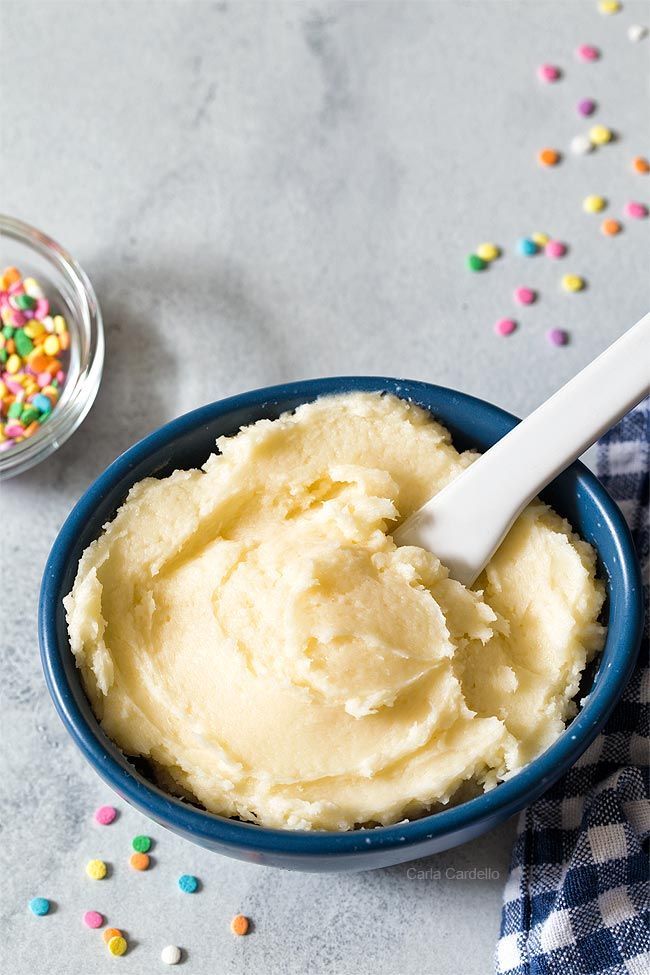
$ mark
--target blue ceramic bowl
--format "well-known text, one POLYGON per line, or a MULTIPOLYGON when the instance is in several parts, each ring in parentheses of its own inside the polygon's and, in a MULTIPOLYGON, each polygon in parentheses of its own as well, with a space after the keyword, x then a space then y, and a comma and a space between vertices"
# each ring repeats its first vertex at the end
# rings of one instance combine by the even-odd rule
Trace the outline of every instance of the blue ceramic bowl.
POLYGON ((641 577, 632 541, 621 512, 595 477, 581 463, 574 464, 548 487, 543 496, 598 552, 601 575, 608 581, 608 636, 585 705, 555 744, 518 774, 486 794, 458 806, 405 824, 343 833, 281 831, 221 818, 166 794, 144 777, 103 733, 86 699, 69 645, 62 600, 71 589, 81 554, 124 500, 133 483, 147 476, 166 476, 176 469, 199 467, 213 450, 217 436, 235 434, 239 428, 261 418, 274 418, 322 395, 353 391, 387 391, 420 404, 450 429, 456 447, 487 449, 516 425, 516 418, 490 404, 455 391, 425 383, 375 377, 344 377, 300 382, 253 391, 211 404, 170 422, 125 452, 91 485, 74 508, 57 537, 45 569, 39 607, 39 635, 42 661, 49 691, 66 728, 89 763, 119 795, 157 823, 206 848, 244 860, 300 870, 357 870, 391 865, 450 848, 486 832, 537 798, 582 754, 604 724, 631 674, 641 637, 642 619, 641 577))

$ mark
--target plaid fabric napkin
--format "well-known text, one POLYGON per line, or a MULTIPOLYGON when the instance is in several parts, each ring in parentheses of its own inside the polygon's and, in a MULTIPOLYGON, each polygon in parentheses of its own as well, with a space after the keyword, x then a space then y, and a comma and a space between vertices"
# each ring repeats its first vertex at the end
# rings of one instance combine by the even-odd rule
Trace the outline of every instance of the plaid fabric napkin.
MULTIPOLYGON (((498 975, 650 975, 650 915, 648 899, 648 839, 650 832, 649 748, 650 744, 650 672, 645 643, 636 672, 604 730, 576 764, 545 795, 521 814, 503 905, 500 937, 497 945, 495 962, 498 975)), ((598 474, 605 487, 618 502, 632 530, 647 586, 650 538, 648 519, 650 404, 650 399, 626 416, 598 445, 598 474)))

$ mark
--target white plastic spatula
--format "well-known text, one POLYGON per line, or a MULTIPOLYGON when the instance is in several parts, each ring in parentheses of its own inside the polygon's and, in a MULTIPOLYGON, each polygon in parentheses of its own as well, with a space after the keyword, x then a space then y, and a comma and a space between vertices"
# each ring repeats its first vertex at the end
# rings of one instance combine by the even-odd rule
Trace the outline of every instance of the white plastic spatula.
POLYGON ((392 535, 397 545, 416 545, 432 552, 449 568, 451 577, 468 586, 474 582, 526 505, 555 477, 579 456, 650 391, 650 312, 597 358, 478 459, 462 474, 406 520, 392 535))

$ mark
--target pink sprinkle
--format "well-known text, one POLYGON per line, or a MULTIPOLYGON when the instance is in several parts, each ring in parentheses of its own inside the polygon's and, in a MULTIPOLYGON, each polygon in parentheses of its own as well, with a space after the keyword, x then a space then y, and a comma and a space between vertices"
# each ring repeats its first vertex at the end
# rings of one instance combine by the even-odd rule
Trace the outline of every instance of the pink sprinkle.
POLYGON ((504 318, 497 321, 494 326, 494 331, 501 336, 507 336, 513 333, 517 327, 517 323, 511 319, 504 318))
POLYGON ((529 305, 535 302, 537 294, 533 289, 521 286, 515 289, 514 294, 514 298, 517 303, 523 305, 529 305))
POLYGON ((21 327, 25 324, 27 320, 22 312, 17 309, 11 308, 7 310, 11 312, 11 324, 15 327, 21 327))
POLYGON ((556 259, 562 258, 567 252, 567 246, 562 241, 552 240, 546 244, 544 251, 546 256, 556 259))
POLYGON ((117 815, 117 811, 114 807, 107 805, 98 808, 95 812, 94 817, 95 821, 101 825, 109 825, 114 821, 117 815))
POLYGON ((648 207, 644 204, 638 202, 630 201, 625 206, 625 212, 627 216, 636 219, 642 219, 648 217, 648 207))
POLYGON ((38 374, 36 378, 38 384, 40 388, 50 385, 52 381, 52 377, 51 373, 47 372, 43 372, 38 374))
POLYGON ((60 385, 64 383, 66 376, 65 372, 63 370, 59 370, 57 373, 55 378, 60 385))
POLYGON ((86 911, 83 915, 83 922, 88 928, 95 929, 102 927, 104 923, 104 918, 102 914, 96 911, 86 911))
POLYGON ((539 66, 537 73, 540 80, 549 83, 559 80, 561 76, 561 69, 555 65, 547 64, 546 63, 539 66))
POLYGON ((587 98, 580 100, 577 105, 577 110, 579 114, 586 117, 592 115, 597 108, 597 104, 594 100, 587 98))
POLYGON ((24 426, 19 422, 9 422, 5 425, 5 429, 4 431, 6 436, 12 438, 20 436, 24 433, 24 426))
POLYGON ((595 46, 587 44, 582 44, 575 50, 576 57, 583 62, 592 62, 598 60, 600 57, 600 50, 595 46))
POLYGON ((24 289, 22 280, 19 280, 10 285, 7 292, 11 295, 22 294, 24 293, 24 289))
POLYGON ((44 298, 38 298, 35 308, 35 317, 40 320, 41 320, 49 314, 50 309, 50 305, 48 300, 44 298))
POLYGON ((568 333, 564 330, 560 329, 551 329, 547 331, 546 336, 549 342, 553 345, 558 346, 562 346, 567 344, 569 339, 568 333))
POLYGON ((17 395, 22 391, 22 387, 20 383, 16 382, 13 378, 8 378, 8 375, 4 379, 5 384, 10 391, 17 395))

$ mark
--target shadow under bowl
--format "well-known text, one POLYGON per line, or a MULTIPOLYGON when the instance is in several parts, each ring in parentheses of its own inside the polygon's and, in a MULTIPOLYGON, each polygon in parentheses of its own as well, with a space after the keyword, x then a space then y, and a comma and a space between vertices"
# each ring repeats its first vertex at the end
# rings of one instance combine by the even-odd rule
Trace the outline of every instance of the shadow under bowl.
POLYGON ((359 391, 388 392, 421 405, 450 430, 456 448, 486 450, 518 423, 514 416, 477 398, 427 383, 378 377, 342 377, 303 381, 249 392, 202 407, 163 426, 118 457, 84 494, 67 519, 55 541, 44 572, 39 605, 39 642, 47 685, 58 712, 73 740, 94 769, 121 797, 157 823, 203 847, 247 861, 300 870, 327 871, 358 870, 383 867, 435 853, 470 840, 500 824, 542 794, 578 759, 605 723, 632 673, 641 638, 643 619, 641 574, 629 530, 619 509, 597 478, 577 462, 551 483, 541 496, 598 552, 599 573, 607 585, 607 638, 603 653, 587 679, 588 698, 579 713, 552 747, 514 776, 491 791, 452 808, 397 825, 339 833, 276 830, 217 816, 165 793, 141 773, 103 732, 85 695, 69 644, 62 598, 71 590, 82 552, 121 505, 133 484, 147 476, 164 477, 176 469, 199 468, 213 451, 218 436, 235 434, 240 428, 262 418, 272 419, 322 395, 359 391))

